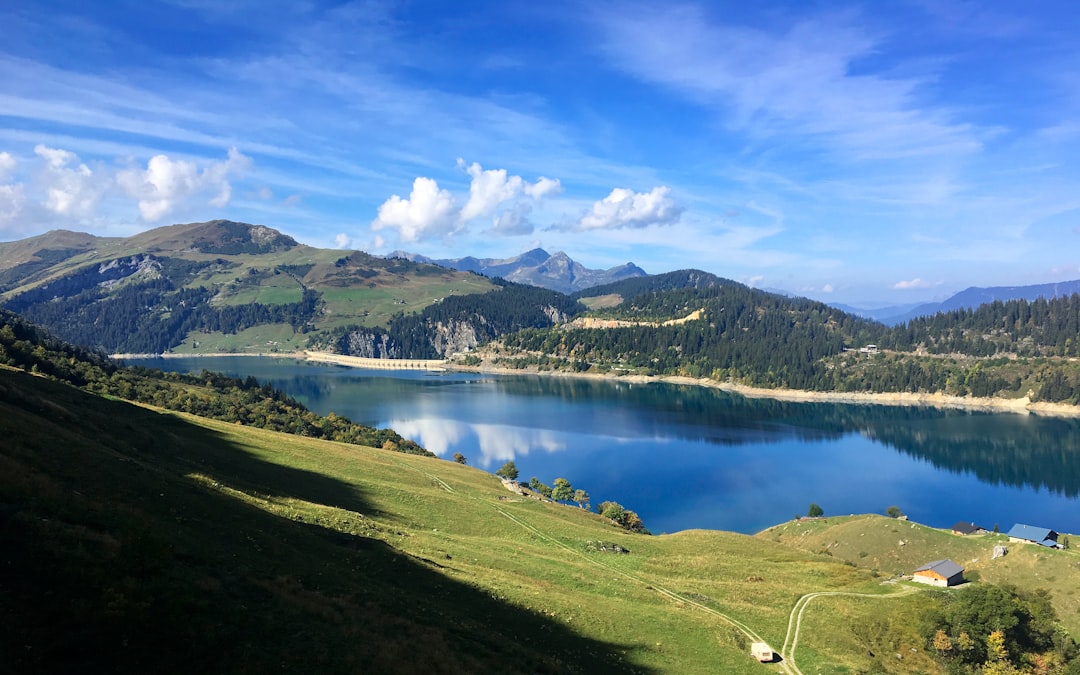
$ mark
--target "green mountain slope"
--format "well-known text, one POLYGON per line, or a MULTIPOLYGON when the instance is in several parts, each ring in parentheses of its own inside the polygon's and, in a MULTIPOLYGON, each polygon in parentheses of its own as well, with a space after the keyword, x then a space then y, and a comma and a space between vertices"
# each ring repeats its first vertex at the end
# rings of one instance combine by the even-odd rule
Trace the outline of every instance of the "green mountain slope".
MULTIPOLYGON (((792 598, 807 590, 855 589, 875 594, 886 592, 867 572, 741 535, 701 531, 654 537, 628 532, 583 509, 525 498, 506 490, 494 476, 453 462, 284 434, 141 406, 96 395, 57 380, 4 366, 0 368, 0 604, 4 671, 107 670, 111 672, 183 671, 390 672, 759 672, 748 654, 749 641, 784 642, 792 598), (616 555, 598 542, 617 543, 629 553, 616 555)), ((63 361, 35 360, 30 370, 85 372, 85 361, 75 349, 63 361)), ((53 346, 30 337, 10 343, 9 356, 25 342, 31 354, 60 354, 53 346)), ((805 639, 801 653, 811 663, 819 647, 805 639)))
MULTIPOLYGON (((907 569, 911 560, 893 560, 882 542, 848 533, 835 536, 844 546, 812 544, 801 524, 789 524, 754 537, 704 530, 657 536, 630 533, 594 513, 508 491, 492 474, 438 459, 281 433, 133 404, 69 385, 100 367, 91 355, 53 342, 30 329, 7 341, 19 322, 0 327, 6 359, 21 357, 26 370, 0 366, 0 617, 0 672, 222 672, 601 672, 760 673, 763 667, 749 657, 750 642, 765 641, 784 653, 779 672, 942 672, 944 664, 928 651, 924 625, 950 597, 887 581, 878 574, 907 569), (846 558, 856 550, 877 562, 866 569, 846 558)), ((1067 610, 1078 578, 1068 551, 1050 563, 1038 556, 1013 558, 1033 579, 1050 575, 1065 589, 1053 601, 1067 610)), ((230 392, 179 382, 214 409, 230 392)), ((119 371, 118 385, 140 383, 119 371)))
POLYGON ((695 280, 682 271, 663 280, 637 279, 591 290, 599 295, 581 299, 593 308, 570 323, 549 329, 526 330, 502 338, 497 346, 481 355, 495 366, 694 377, 755 387, 850 393, 904 393, 1024 399, 1047 403, 1080 404, 1080 364, 1073 355, 1080 341, 1080 296, 989 304, 977 310, 963 310, 891 328, 807 299, 782 297, 721 279, 700 277, 695 280))
POLYGON ((0 304, 71 341, 116 352, 131 353, 237 351, 263 352, 303 350, 311 337, 350 325, 385 330, 395 317, 414 314, 448 297, 487 293, 500 287, 480 276, 398 259, 385 260, 357 252, 318 249, 302 245, 270 228, 224 221, 160 227, 129 238, 103 238, 57 231, 23 241, 0 244, 0 304))

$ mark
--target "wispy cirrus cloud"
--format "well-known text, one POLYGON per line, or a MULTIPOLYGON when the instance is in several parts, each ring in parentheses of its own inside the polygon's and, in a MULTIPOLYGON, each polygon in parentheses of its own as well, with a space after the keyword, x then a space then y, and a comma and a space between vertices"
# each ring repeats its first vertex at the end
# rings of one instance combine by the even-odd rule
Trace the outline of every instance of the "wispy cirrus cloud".
POLYGON ((806 144, 861 159, 897 158, 948 153, 968 153, 980 150, 985 131, 958 119, 948 107, 924 105, 919 92, 932 81, 930 76, 901 76, 866 71, 861 61, 873 56, 878 45, 874 35, 859 27, 844 14, 797 18, 786 31, 767 31, 713 20, 700 5, 639 5, 634 12, 598 12, 593 15, 601 29, 601 48, 613 64, 638 78, 668 87, 718 111, 726 124, 755 136, 798 136, 806 144))

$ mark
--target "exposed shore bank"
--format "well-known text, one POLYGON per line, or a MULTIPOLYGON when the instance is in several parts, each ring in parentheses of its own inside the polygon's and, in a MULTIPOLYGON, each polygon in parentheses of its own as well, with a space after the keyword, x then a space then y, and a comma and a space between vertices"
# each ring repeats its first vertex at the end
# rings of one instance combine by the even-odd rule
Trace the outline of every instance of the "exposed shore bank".
POLYGON ((821 392, 785 389, 756 388, 729 382, 721 382, 709 379, 678 376, 657 376, 579 373, 560 371, 541 371, 537 369, 515 369, 487 365, 469 366, 448 362, 445 368, 454 371, 518 375, 532 374, 553 377, 586 378, 638 383, 660 382, 708 387, 738 394, 748 398, 761 398, 797 402, 826 402, 871 405, 916 406, 1030 414, 1064 417, 1080 417, 1080 406, 1054 403, 1032 402, 1028 396, 1016 399, 964 397, 940 394, 898 392, 892 393, 848 392, 821 392))
MULTIPOLYGON (((596 379, 638 383, 662 382, 674 384, 709 387, 738 394, 750 398, 765 398, 796 402, 827 402, 851 404, 935 407, 1065 417, 1080 417, 1080 406, 1055 403, 1033 402, 1026 396, 1018 399, 984 398, 952 396, 939 393, 920 393, 820 392, 800 390, 759 388, 702 378, 667 376, 622 375, 614 373, 581 373, 561 371, 542 371, 536 368, 518 369, 490 365, 468 366, 450 361, 432 361, 404 360, 417 365, 410 369, 428 370, 443 370, 497 374, 596 379)), ((357 368, 380 369, 394 369, 394 360, 361 358, 324 352, 309 351, 303 352, 227 353, 181 354, 114 354, 111 358, 186 358, 240 356, 296 359, 316 363, 326 363, 357 368)))

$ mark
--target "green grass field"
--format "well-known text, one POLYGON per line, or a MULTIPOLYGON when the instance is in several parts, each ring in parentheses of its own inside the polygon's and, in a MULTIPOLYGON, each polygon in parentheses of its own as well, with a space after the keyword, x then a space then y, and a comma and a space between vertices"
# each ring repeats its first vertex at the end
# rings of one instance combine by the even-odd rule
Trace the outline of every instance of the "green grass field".
POLYGON ((265 324, 246 329, 234 334, 228 334, 217 332, 193 332, 188 335, 184 342, 170 351, 177 354, 248 353, 273 353, 302 351, 307 346, 308 336, 297 332, 288 324, 265 324))
POLYGON ((934 560, 952 559, 967 570, 968 575, 992 583, 1006 583, 1027 589, 1044 588, 1050 591, 1060 621, 1073 636, 1080 635, 1080 552, 1074 549, 1054 550, 1028 544, 1010 544, 1005 534, 993 534, 962 536, 916 523, 875 515, 861 515, 784 523, 759 533, 757 537, 824 554, 885 576, 910 574, 921 565, 934 560), (997 559, 991 559, 996 544, 1006 545, 1009 554, 997 559))
MULTIPOLYGON (((627 533, 592 512, 514 495, 489 473, 453 462, 285 435, 107 400, 19 371, 0 371, 0 564, 1 651, 9 668, 19 672, 106 668, 113 672, 268 672, 539 672, 816 673, 936 671, 916 632, 905 625, 934 594, 885 580, 891 560, 887 544, 903 536, 912 561, 942 552, 966 560, 986 546, 908 523, 873 517, 785 524, 756 536, 696 530, 657 536, 627 533), (763 666, 749 658, 749 644, 761 638, 778 650, 789 641, 792 612, 806 593, 859 593, 817 597, 806 606, 794 660, 763 666), (596 542, 619 543, 629 554, 598 551, 596 542)), ((1078 586, 1075 555, 1016 551, 1002 565, 983 566, 983 578, 1039 575, 1068 589, 1078 586)))

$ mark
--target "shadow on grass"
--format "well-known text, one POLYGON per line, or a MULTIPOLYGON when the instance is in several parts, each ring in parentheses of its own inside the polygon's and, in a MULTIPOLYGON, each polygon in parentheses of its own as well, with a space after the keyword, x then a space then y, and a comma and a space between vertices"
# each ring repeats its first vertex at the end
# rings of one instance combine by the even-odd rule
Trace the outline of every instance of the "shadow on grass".
POLYGON ((266 462, 216 434, 176 417, 101 398, 26 374, 0 370, 0 623, 0 671, 9 672, 620 672, 645 671, 634 663, 634 647, 590 640, 543 616, 504 603, 483 590, 453 580, 384 543, 278 517, 252 505, 198 485, 187 476, 193 468, 243 489, 369 513, 370 507, 355 487, 329 477, 266 462))

